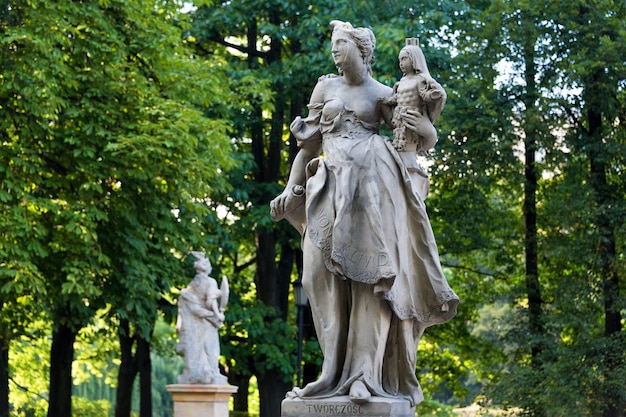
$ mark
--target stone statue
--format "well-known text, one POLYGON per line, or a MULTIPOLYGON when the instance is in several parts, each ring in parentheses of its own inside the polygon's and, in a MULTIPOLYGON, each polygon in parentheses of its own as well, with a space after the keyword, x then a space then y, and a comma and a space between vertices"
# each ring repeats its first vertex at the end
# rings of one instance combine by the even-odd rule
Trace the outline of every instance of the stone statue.
POLYGON ((393 89, 393 96, 384 102, 393 107, 394 145, 399 151, 410 150, 424 153, 433 148, 437 141, 437 134, 434 123, 441 113, 445 104, 446 98, 445 90, 430 76, 424 55, 421 49, 417 38, 407 38, 405 47, 399 53, 399 65, 403 75, 400 81, 396 83, 393 89), (404 121, 408 113, 427 117, 429 123, 424 123, 419 131, 411 130, 404 121))
POLYGON ((224 313, 228 300, 229 291, 227 278, 223 276, 220 289, 216 280, 209 275, 213 269, 210 262, 203 252, 191 252, 196 259, 194 264, 196 275, 187 287, 181 291, 178 301, 178 314, 176 327, 179 337, 179 342, 176 349, 178 353, 184 356, 184 371, 178 378, 178 384, 212 384, 221 385, 227 383, 227 378, 220 374, 219 367, 220 348, 218 330, 223 324, 225 318, 224 313))
MULTIPOLYGON (((422 196, 405 163, 390 139, 379 135, 381 120, 394 128, 393 109, 388 103, 394 91, 373 79, 371 66, 376 41, 371 29, 353 27, 348 23, 332 20, 332 57, 340 74, 320 77, 312 93, 306 119, 296 117, 290 128, 300 148, 293 165, 285 190, 270 203, 273 220, 287 219, 302 233, 303 267, 302 283, 310 300, 314 323, 324 358, 320 379, 287 394, 288 398, 327 398, 348 395, 353 403, 367 403, 374 397, 405 399, 413 406, 424 399, 415 372, 418 342, 426 327, 448 321, 455 315, 459 299, 449 286, 442 270, 434 237, 422 196)), ((405 129, 418 133, 430 130, 431 120, 420 111, 410 111, 402 116, 405 129)))

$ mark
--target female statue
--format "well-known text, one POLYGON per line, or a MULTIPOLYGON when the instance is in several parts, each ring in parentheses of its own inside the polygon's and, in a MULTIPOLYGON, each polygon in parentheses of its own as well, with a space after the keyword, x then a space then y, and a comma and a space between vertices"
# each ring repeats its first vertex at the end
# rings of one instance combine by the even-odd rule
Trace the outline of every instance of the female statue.
POLYGON ((177 353, 184 355, 184 367, 183 372, 178 378, 178 384, 207 384, 224 385, 228 379, 220 373, 219 366, 220 347, 219 342, 219 329, 223 325, 225 318, 224 312, 228 298, 228 282, 225 276, 219 288, 217 281, 210 276, 212 269, 210 261, 203 252, 191 252, 195 259, 194 266, 196 270, 196 275, 190 283, 187 288, 183 289, 178 300, 178 316, 176 326, 180 341, 177 345, 177 353))
MULTIPOLYGON (((420 337, 426 327, 447 321, 455 315, 458 298, 448 285, 441 268, 436 245, 424 204, 401 158, 389 139, 379 135, 379 128, 383 119, 391 125, 392 113, 383 101, 392 96, 392 90, 371 77, 371 65, 376 40, 368 28, 353 28, 348 22, 332 21, 332 57, 341 75, 321 76, 311 96, 308 117, 295 119, 289 127, 300 145, 285 191, 271 202, 271 215, 276 220, 287 218, 303 233, 302 248, 304 257, 302 282, 310 301, 314 322, 324 359, 320 378, 302 388, 295 388, 289 395, 304 398, 323 398, 346 395, 355 403, 368 402, 372 396, 404 398, 414 405, 424 399, 415 374, 417 348, 420 337)), ((433 125, 428 118, 418 113, 405 116, 405 125, 417 133, 433 125)))

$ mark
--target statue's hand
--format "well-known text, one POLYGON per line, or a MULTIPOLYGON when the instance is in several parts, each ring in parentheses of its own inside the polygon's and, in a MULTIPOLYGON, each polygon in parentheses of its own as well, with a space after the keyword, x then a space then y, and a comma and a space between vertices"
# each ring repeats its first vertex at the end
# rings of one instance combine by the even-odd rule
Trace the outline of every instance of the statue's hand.
POLYGON ((288 196, 287 190, 286 190, 270 202, 270 213, 271 217, 274 221, 278 221, 284 218, 285 211, 285 207, 288 196))
POLYGON ((284 218, 286 213, 293 209, 297 206, 302 204, 302 200, 298 201, 304 194, 305 190, 303 186, 299 185, 294 185, 294 186, 285 188, 285 190, 278 196, 270 202, 270 215, 274 221, 278 221, 284 218))
POLYGON ((441 85, 437 81, 432 78, 426 78, 426 87, 423 91, 419 92, 423 99, 430 102, 442 99, 446 97, 445 91, 441 85))
POLYGON ((405 122, 407 128, 421 136, 429 134, 432 128, 432 124, 430 120, 425 116, 418 111, 414 109, 408 109, 402 113, 402 117, 405 122))
POLYGON ((402 116, 406 126, 410 130, 416 133, 419 137, 417 150, 420 154, 433 148, 437 142, 437 133, 435 127, 427 116, 423 115, 418 111, 414 109, 408 109, 402 116))
POLYGON ((215 327, 219 329, 223 326, 224 321, 223 314, 221 318, 220 315, 211 314, 210 316, 204 318, 206 320, 215 327))

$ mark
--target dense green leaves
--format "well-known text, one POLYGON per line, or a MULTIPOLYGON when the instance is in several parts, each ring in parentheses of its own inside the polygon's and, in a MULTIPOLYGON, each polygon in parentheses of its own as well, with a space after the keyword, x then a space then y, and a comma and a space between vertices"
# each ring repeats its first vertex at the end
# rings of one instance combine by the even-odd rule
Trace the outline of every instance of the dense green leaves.
MULTIPOLYGON (((491 122, 478 119, 495 140, 483 160, 498 168, 499 179, 490 186, 489 196, 497 186, 497 195, 508 196, 493 207, 510 212, 521 198, 521 173, 528 180, 529 156, 535 155, 537 212, 538 284, 543 304, 539 313, 544 326, 540 334, 534 331, 528 286, 514 268, 508 268, 508 287, 516 313, 508 318, 513 325, 506 332, 508 363, 489 391, 493 399, 503 404, 515 405, 534 415, 559 415, 570 411, 575 401, 580 415, 622 415, 624 392, 614 386, 623 371, 623 349, 611 350, 623 341, 624 284, 623 255, 624 196, 613 173, 623 171, 623 100, 620 96, 625 78, 623 57, 624 5, 609 1, 587 5, 573 3, 564 8, 558 3, 547 4, 529 1, 524 3, 492 2, 488 5, 476 5, 468 11, 481 24, 461 29, 458 46, 464 51, 458 58, 473 76, 476 89, 470 89, 470 98, 479 96, 471 92, 497 92, 487 103, 498 103, 501 107, 485 114, 496 116, 491 122), (499 79, 488 69, 482 69, 486 63, 504 70, 499 79)), ((517 253, 518 257, 494 258, 521 267, 521 230, 513 218, 502 223, 509 231, 500 229, 488 210, 486 214, 490 241, 500 242, 499 253, 517 253)), ((466 151, 478 150, 483 136, 471 117, 467 117, 468 126, 466 151)), ((462 117, 451 123, 451 130, 467 124, 462 117)), ((478 172, 489 172, 488 181, 493 181, 488 166, 478 172)))
POLYGON ((220 61, 196 60, 183 43, 176 3, 115 1, 61 2, 5 2, 2 7, 11 17, 2 21, 0 97, 1 135, 0 165, 2 214, 0 289, 3 293, 3 315, 11 328, 28 322, 10 320, 6 314, 25 299, 37 297, 55 326, 64 326, 75 332, 87 324, 100 308, 106 307, 109 314, 130 321, 138 337, 150 339, 159 300, 186 279, 181 257, 191 249, 206 249, 203 221, 209 209, 206 203, 212 191, 228 187, 222 174, 234 166, 228 133, 229 123, 223 117, 230 93, 220 61))

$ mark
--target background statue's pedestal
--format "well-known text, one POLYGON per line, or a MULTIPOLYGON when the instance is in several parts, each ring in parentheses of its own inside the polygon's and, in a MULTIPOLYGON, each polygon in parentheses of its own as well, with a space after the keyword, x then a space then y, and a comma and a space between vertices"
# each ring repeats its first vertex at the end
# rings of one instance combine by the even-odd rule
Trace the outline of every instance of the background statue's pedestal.
POLYGON ((229 417, 229 404, 230 396, 238 391, 238 386, 224 385, 181 384, 166 385, 166 388, 172 395, 174 403, 174 417, 229 417))
POLYGON ((409 402, 405 400, 379 397, 372 397, 369 402, 362 404, 357 404, 351 401, 348 396, 340 396, 326 399, 304 399, 296 398, 283 400, 281 408, 281 417, 331 417, 335 416, 346 417, 415 417, 415 407, 411 407, 409 402))

